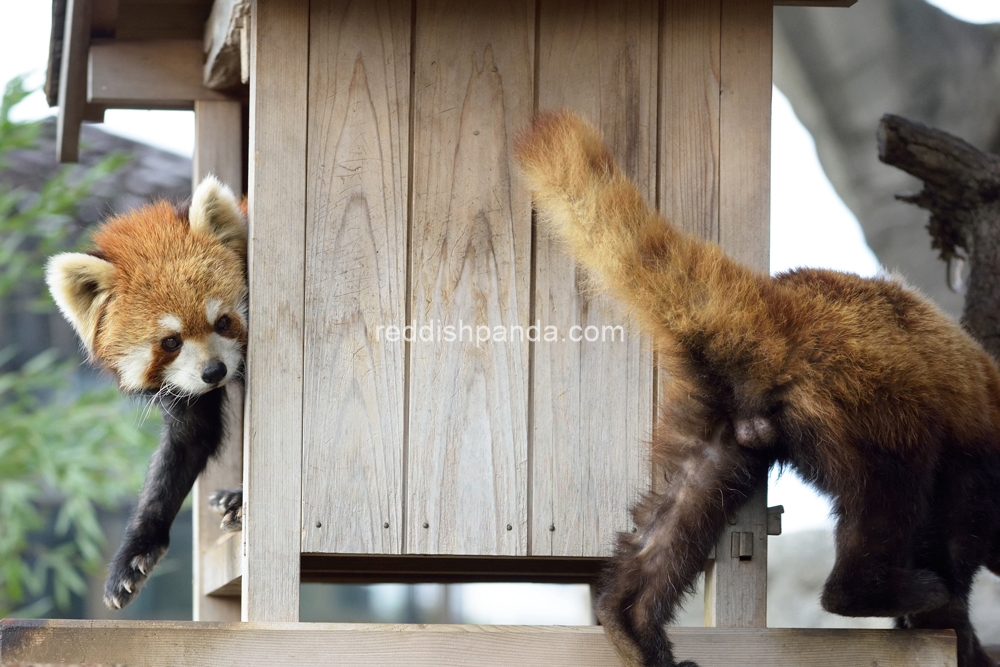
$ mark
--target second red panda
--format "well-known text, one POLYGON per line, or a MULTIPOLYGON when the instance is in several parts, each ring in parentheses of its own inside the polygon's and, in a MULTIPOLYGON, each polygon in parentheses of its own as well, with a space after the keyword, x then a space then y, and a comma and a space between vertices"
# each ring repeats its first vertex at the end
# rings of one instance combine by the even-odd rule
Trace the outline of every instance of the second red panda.
POLYGON ((968 598, 972 580, 983 564, 1000 574, 1000 370, 981 346, 925 299, 894 280, 807 269, 770 277, 736 263, 714 245, 686 234, 658 215, 617 167, 595 128, 570 113, 540 115, 520 139, 516 151, 541 217, 599 287, 624 304, 653 339, 659 364, 670 380, 661 393, 660 419, 651 444, 654 467, 666 477, 662 490, 649 492, 632 510, 638 533, 622 533, 597 604, 598 616, 625 663, 633 667, 670 667, 677 664, 664 628, 691 587, 731 513, 765 482, 771 465, 786 464, 832 499, 837 520, 835 566, 824 587, 821 603, 828 611, 849 616, 890 616, 903 627, 956 629, 961 667, 993 667, 968 620, 968 598))

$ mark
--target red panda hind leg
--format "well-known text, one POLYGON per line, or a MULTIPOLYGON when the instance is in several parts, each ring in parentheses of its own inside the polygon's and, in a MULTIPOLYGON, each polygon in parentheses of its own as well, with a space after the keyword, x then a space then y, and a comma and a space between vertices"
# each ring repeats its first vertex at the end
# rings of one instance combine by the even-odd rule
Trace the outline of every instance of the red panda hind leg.
POLYGON ((690 592, 727 517, 741 506, 765 480, 771 462, 763 452, 739 448, 732 440, 732 433, 728 426, 720 424, 709 434, 672 432, 659 434, 654 443, 654 465, 665 477, 662 490, 647 493, 632 511, 638 532, 619 534, 616 553, 603 583, 596 607, 598 617, 623 662, 630 667, 698 667, 692 662, 676 663, 664 627, 672 619, 684 596, 690 592))
POLYGON ((835 493, 834 506, 838 519, 836 529, 836 557, 834 567, 824 586, 820 603, 829 612, 850 617, 892 617, 935 609, 947 603, 949 594, 942 578, 929 569, 914 566, 915 542, 919 529, 930 517, 934 479, 933 470, 920 470, 902 461, 882 460, 877 463, 870 461, 854 472, 856 476, 835 493))

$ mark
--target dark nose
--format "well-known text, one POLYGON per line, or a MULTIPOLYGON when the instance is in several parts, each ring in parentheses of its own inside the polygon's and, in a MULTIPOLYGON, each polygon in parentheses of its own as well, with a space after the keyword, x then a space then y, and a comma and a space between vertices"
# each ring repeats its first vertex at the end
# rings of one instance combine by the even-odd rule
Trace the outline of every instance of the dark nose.
POLYGON ((226 377, 227 371, 226 365, 220 361, 215 360, 208 363, 203 369, 202 378, 205 383, 210 384, 216 384, 226 377))

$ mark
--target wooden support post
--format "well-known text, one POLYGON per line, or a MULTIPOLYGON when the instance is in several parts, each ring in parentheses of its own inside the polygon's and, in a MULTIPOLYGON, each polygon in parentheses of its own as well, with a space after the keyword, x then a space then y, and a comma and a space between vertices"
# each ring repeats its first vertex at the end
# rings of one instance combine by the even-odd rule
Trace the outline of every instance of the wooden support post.
MULTIPOLYGON (((731 257, 763 273, 769 272, 769 253, 770 127, 773 11, 772 0, 721 0, 719 139, 719 244, 731 257)), ((767 546, 768 525, 766 487, 760 489, 730 521, 716 546, 716 557, 706 569, 706 625, 722 627, 766 627, 767 546)))
POLYGON ((309 0, 259 0, 253 4, 251 32, 249 223, 248 267, 250 291, 250 323, 247 362, 247 434, 244 451, 244 558, 242 584, 242 620, 247 621, 298 621, 299 608, 301 532, 301 481, 303 386, 303 339, 306 161, 309 19, 309 0))
MULTIPOLYGON (((242 613, 239 598, 207 596, 207 584, 220 578, 219 573, 207 571, 221 566, 215 559, 206 559, 206 555, 221 540, 242 539, 223 534, 219 527, 219 517, 207 506, 207 497, 212 491, 222 488, 236 488, 242 485, 243 427, 243 388, 231 384, 227 391, 228 406, 226 439, 219 457, 211 461, 194 486, 192 507, 194 532, 193 547, 193 619, 204 621, 239 621, 242 613)), ((193 162, 193 189, 207 175, 212 174, 231 187, 238 197, 242 194, 243 172, 242 120, 241 105, 239 101, 207 101, 195 100, 195 150, 193 162)))
POLYGON ((56 150, 58 163, 78 162, 80 126, 86 112, 87 52, 89 47, 92 11, 92 0, 66 0, 65 23, 59 85, 56 150))
MULTIPOLYGON (((85 663, 137 667, 225 665, 248 667, 377 667, 404 662, 409 667, 617 667, 622 665, 600 627, 330 624, 326 623, 226 623, 3 620, 0 624, 0 661, 20 663, 85 663)), ((871 667, 956 667, 955 634, 952 630, 921 631, 676 628, 670 631, 676 654, 681 661, 697 655, 701 665, 717 667, 764 665, 771 667, 871 667)))

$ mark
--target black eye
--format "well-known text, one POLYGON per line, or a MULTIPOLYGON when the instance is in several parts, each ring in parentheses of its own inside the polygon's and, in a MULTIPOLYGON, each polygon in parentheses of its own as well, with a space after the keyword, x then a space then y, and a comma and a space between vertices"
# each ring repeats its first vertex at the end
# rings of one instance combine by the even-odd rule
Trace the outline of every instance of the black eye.
POLYGON ((167 337, 162 340, 162 345, 163 349, 170 352, 175 351, 181 347, 182 342, 179 337, 167 337))
POLYGON ((223 332, 229 329, 231 322, 229 316, 223 315, 217 320, 215 324, 215 328, 216 332, 223 332))

